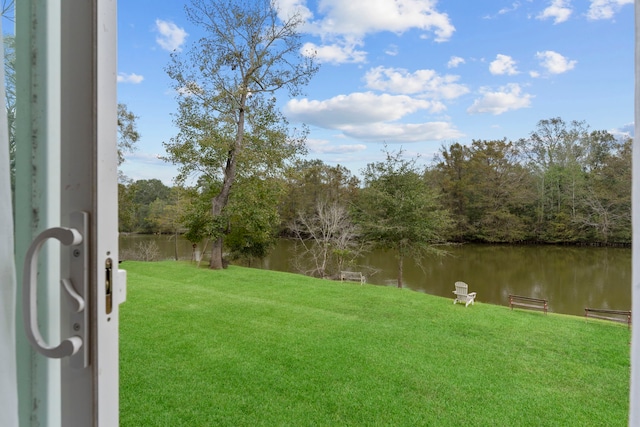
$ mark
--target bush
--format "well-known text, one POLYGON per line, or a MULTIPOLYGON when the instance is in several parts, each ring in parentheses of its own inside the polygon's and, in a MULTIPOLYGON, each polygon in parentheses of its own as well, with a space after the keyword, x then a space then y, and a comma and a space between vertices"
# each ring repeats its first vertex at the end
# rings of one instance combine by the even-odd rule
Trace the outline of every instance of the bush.
POLYGON ((144 261, 148 262, 151 261, 158 261, 160 258, 160 249, 155 241, 148 241, 144 242, 138 242, 134 248, 125 250, 121 252, 120 257, 121 260, 144 261))

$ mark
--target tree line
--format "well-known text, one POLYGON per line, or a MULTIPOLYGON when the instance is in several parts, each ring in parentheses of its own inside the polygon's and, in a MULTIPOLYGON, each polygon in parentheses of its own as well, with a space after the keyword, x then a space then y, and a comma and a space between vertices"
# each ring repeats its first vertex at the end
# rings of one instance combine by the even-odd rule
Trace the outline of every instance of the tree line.
POLYGON ((620 139, 605 131, 591 131, 584 122, 566 122, 559 117, 540 121, 528 137, 516 141, 498 140, 473 140, 469 146, 456 143, 441 146, 433 161, 426 167, 419 167, 415 159, 408 159, 402 150, 392 151, 385 147, 385 160, 369 164, 358 176, 341 165, 331 166, 319 160, 292 160, 279 173, 267 176, 245 172, 237 178, 223 214, 215 218, 211 212, 211 200, 222 186, 222 181, 202 176, 196 185, 168 187, 158 180, 142 180, 120 185, 120 230, 126 232, 181 234, 207 251, 206 242, 223 235, 225 252, 232 258, 249 260, 264 257, 279 237, 294 237, 300 246, 296 252, 314 260, 306 273, 325 278, 350 265, 368 244, 393 250, 399 262, 399 282, 401 286, 402 259, 407 256, 419 258, 426 252, 438 253, 438 244, 450 242, 607 244, 627 244, 631 242, 631 139, 620 139))
POLYGON ((591 131, 584 122, 566 122, 559 117, 539 121, 535 130, 527 137, 514 142, 504 140, 492 141, 474 140, 470 146, 454 144, 442 149, 435 165, 427 171, 427 179, 441 189, 443 203, 453 216, 456 227, 451 238, 457 241, 506 242, 591 243, 630 243, 631 236, 631 138, 618 139, 606 131, 591 131))

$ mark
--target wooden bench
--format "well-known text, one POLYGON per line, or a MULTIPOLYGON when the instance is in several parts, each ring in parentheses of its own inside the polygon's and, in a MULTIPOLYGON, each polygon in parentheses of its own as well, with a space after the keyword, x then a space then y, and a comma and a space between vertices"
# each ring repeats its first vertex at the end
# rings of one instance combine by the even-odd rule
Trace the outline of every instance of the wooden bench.
POLYGON ((603 309, 589 308, 585 308, 585 319, 590 317, 594 318, 627 323, 628 327, 631 328, 631 311, 615 310, 603 309))
POLYGON ((530 309, 534 309, 543 310, 546 316, 548 308, 548 300, 544 299, 530 297, 515 295, 509 295, 509 305, 512 310, 514 306, 519 307, 530 309))
POLYGON ((360 282, 361 285, 365 283, 366 281, 365 277, 363 276, 361 272, 344 271, 340 271, 340 280, 343 281, 347 280, 348 281, 353 281, 360 282))

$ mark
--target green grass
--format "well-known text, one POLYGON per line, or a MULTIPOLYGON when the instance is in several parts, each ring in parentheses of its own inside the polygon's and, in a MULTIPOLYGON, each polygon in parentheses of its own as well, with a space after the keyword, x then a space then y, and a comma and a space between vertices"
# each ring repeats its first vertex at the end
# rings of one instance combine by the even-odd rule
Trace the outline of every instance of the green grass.
POLYGON ((517 310, 481 303, 468 307, 452 304, 452 300, 395 288, 318 280, 298 275, 232 266, 223 271, 212 271, 177 262, 141 263, 127 262, 122 265, 128 272, 128 296, 121 308, 121 426, 487 426, 623 426, 627 424, 630 356, 630 333, 625 325, 562 315, 517 310))

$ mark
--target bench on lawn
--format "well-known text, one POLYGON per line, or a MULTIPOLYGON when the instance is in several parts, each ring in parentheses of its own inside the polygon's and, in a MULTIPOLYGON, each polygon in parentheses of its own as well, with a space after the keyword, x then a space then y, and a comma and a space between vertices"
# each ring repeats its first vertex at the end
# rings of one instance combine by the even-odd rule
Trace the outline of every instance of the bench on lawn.
POLYGON ((605 309, 589 308, 585 308, 585 318, 589 318, 589 317, 620 322, 627 323, 628 327, 631 328, 631 311, 615 310, 605 309))
POLYGON ((543 310, 545 314, 547 314, 548 306, 548 301, 545 299, 536 298, 524 296, 514 295, 509 295, 509 305, 512 310, 514 306, 519 307, 530 309, 534 309, 543 310))
POLYGON ((344 271, 340 271, 340 280, 343 281, 348 280, 346 281, 351 281, 360 282, 361 285, 365 283, 366 281, 365 277, 363 276, 361 272, 344 271))

